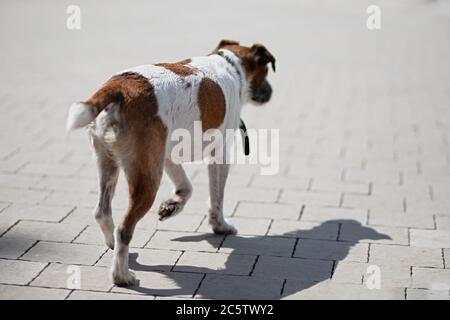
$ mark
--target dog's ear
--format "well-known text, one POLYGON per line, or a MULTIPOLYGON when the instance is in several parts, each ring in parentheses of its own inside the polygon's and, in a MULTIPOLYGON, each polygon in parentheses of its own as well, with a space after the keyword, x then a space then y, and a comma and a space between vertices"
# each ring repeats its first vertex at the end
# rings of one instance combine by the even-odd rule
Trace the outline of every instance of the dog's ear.
POLYGON ((214 50, 213 52, 216 52, 222 48, 226 46, 233 45, 239 45, 239 41, 229 40, 223 39, 225 40, 221 40, 220 42, 214 50))
POLYGON ((257 63, 263 65, 267 65, 265 64, 271 63, 272 70, 275 72, 276 68, 275 65, 275 61, 276 61, 274 57, 266 48, 266 47, 260 44, 255 44, 251 47, 250 52, 250 54, 253 60, 257 63))

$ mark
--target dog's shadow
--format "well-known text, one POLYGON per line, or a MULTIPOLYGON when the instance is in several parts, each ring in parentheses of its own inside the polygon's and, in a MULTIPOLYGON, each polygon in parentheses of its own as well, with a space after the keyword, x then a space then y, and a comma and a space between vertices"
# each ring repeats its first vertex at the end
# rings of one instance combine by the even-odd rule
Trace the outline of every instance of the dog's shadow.
MULTIPOLYGON (((339 249, 332 253, 332 261, 330 258, 330 263, 334 262, 335 265, 346 258, 350 250, 355 244, 364 239, 373 240, 390 239, 389 236, 379 233, 373 229, 366 226, 361 225, 358 221, 345 219, 338 220, 329 220, 309 230, 300 230, 276 236, 261 236, 247 237, 233 236, 241 238, 237 241, 223 241, 220 247, 228 249, 231 253, 225 263, 225 267, 220 272, 206 267, 188 266, 184 265, 181 271, 200 274, 232 274, 237 265, 242 265, 241 260, 243 256, 242 248, 254 247, 258 247, 260 241, 269 238, 278 238, 282 237, 292 239, 298 239, 297 248, 302 245, 302 240, 307 241, 307 239, 321 239, 325 233, 329 230, 330 224, 335 224, 340 228, 343 224, 352 225, 352 233, 359 236, 351 242, 343 241, 339 241, 339 249), (239 245, 234 245, 234 243, 239 243, 239 245)), ((161 296, 183 296, 187 297, 192 296, 192 281, 180 275, 181 272, 164 272, 160 270, 171 270, 173 266, 165 265, 145 265, 141 264, 137 261, 138 253, 130 253, 129 258, 129 265, 132 270, 143 272, 160 272, 166 276, 171 278, 176 283, 177 289, 168 289, 162 290, 143 287, 139 284, 129 289, 143 294, 161 296)), ((280 294, 278 298, 296 293, 309 288, 323 281, 329 280, 331 276, 330 270, 318 268, 314 272, 314 279, 304 279, 297 281, 290 282, 289 288, 285 288, 280 294)), ((199 234, 197 235, 187 236, 174 239, 173 241, 189 242, 207 240, 210 244, 217 243, 211 235, 207 234, 199 234)), ((325 241, 308 241, 308 252, 320 252, 324 250, 323 246, 328 243, 325 241)), ((270 277, 278 279, 285 279, 289 277, 283 274, 283 268, 274 269, 270 277)), ((210 296, 202 290, 201 297, 208 299, 214 298, 218 295, 210 296)), ((305 261, 305 265, 312 260, 292 258, 298 262, 305 261)))

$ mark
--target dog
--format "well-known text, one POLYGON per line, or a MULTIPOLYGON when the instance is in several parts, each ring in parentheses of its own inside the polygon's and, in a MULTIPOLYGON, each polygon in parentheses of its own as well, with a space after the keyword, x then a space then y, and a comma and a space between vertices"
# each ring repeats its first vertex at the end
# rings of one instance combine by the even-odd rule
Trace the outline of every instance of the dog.
MULTIPOLYGON (((152 207, 164 169, 175 186, 175 194, 161 205, 158 212, 161 221, 173 216, 182 210, 192 193, 192 187, 180 163, 176 163, 170 156, 174 143, 168 139, 174 130, 181 128, 193 131, 195 121, 201 121, 201 131, 216 130, 223 132, 227 129, 237 130, 240 125, 240 114, 242 106, 248 102, 259 105, 269 102, 272 94, 272 88, 267 79, 269 63, 275 72, 275 58, 262 44, 256 44, 248 47, 231 40, 222 40, 210 55, 187 59, 180 62, 138 66, 116 74, 86 101, 71 104, 67 120, 67 131, 87 127, 99 171, 99 199, 94 215, 104 235, 106 245, 113 250, 112 277, 114 283, 119 286, 132 286, 137 280, 128 267, 128 249, 136 224, 145 214, 152 207), (129 188, 129 206, 120 223, 115 227, 112 217, 111 203, 121 167, 124 171, 129 188)), ((208 166, 210 197, 209 222, 216 234, 235 234, 237 229, 224 218, 223 211, 224 190, 229 168, 225 161, 211 161, 208 166)), ((221 158, 227 151, 222 150, 221 158)))

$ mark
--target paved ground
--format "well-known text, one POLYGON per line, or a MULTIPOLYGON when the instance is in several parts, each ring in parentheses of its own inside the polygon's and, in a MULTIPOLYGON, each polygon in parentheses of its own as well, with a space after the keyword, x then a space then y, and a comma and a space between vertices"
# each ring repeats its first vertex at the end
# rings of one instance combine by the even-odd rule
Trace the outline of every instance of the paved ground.
MULTIPOLYGON (((1 1, 0 6, 0 27, 2 55, 0 62, 0 245, 0 298, 109 299, 146 298, 261 298, 450 299, 450 15, 444 1, 371 1, 382 8, 382 30, 370 32, 366 27, 366 1, 348 1, 335 6, 333 1, 221 1, 212 9, 197 1, 152 3, 142 0, 131 6, 108 1, 77 1, 82 11, 82 30, 66 30, 66 7, 73 1, 1 1), (258 166, 235 166, 226 191, 226 213, 240 230, 239 236, 212 236, 206 220, 207 179, 203 166, 187 166, 195 188, 193 198, 181 216, 159 224, 153 209, 140 224, 132 242, 131 265, 140 280, 140 286, 127 289, 112 286, 107 276, 112 254, 103 244, 91 213, 96 201, 96 173, 85 132, 76 132, 65 141, 64 124, 69 103, 86 98, 114 72, 138 64, 169 61, 209 52, 221 38, 236 38, 245 43, 262 42, 277 56, 278 72, 270 76, 276 92, 272 102, 266 108, 247 108, 242 115, 250 128, 280 128, 280 172, 274 176, 260 176, 258 166), (80 271, 81 290, 68 289, 67 284, 80 271), (380 289, 368 289, 380 274, 380 289)), ((126 187, 122 179, 113 206, 117 220, 127 206, 126 187)), ((154 208, 171 193, 171 187, 165 179, 154 208)))

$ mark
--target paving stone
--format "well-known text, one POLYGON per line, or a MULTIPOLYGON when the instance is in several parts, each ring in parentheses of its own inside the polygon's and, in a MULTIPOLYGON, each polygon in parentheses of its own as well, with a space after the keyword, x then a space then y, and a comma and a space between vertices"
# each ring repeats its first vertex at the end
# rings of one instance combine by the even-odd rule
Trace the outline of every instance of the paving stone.
POLYGON ((324 192, 310 192, 292 191, 286 190, 283 191, 279 200, 282 203, 302 205, 312 205, 335 206, 339 206, 340 198, 341 196, 339 192, 328 193, 324 192))
POLYGON ((414 229, 410 229, 411 244, 412 246, 432 248, 450 248, 450 231, 446 230, 430 230, 414 229))
POLYGON ((322 281, 330 278, 333 265, 333 261, 324 261, 303 259, 261 256, 257 262, 253 274, 257 276, 268 278, 293 279, 302 279, 312 281, 322 281))
POLYGON ((212 234, 193 233, 165 231, 157 231, 146 246, 146 248, 176 250, 197 251, 216 252, 223 240, 223 236, 212 234))
POLYGON ((409 289, 408 287, 407 292, 407 300, 449 300, 450 296, 449 292, 445 291, 434 290, 420 289, 409 289))
POLYGON ((0 161, 0 172, 7 174, 11 174, 15 173, 21 168, 25 166, 28 162, 28 160, 25 160, 23 159, 19 162, 11 160, 4 161, 0 161))
POLYGON ((236 210, 235 216, 239 217, 258 218, 286 219, 297 220, 300 214, 301 206, 296 205, 284 204, 276 204, 272 203, 268 204, 260 203, 240 202, 236 210))
POLYGON ((58 222, 75 209, 71 206, 56 206, 34 205, 18 204, 14 204, 2 212, 2 216, 6 219, 14 219, 31 220, 51 222, 58 222))
POLYGON ((402 288, 373 289, 371 290, 363 285, 341 284, 330 281, 320 283, 315 285, 309 282, 304 282, 292 280, 287 280, 284 290, 283 299, 308 300, 314 300, 318 299, 323 300, 392 300, 404 300, 404 289, 402 288))
POLYGON ((43 201, 49 195, 49 191, 41 191, 27 190, 10 188, 0 187, 0 201, 5 202, 9 202, 23 204, 37 204, 43 201))
POLYGON ((0 235, 4 234, 5 233, 10 229, 18 222, 17 219, 11 218, 10 219, 2 220, 4 219, 0 220, 0 235))
POLYGON ((290 257, 294 249, 295 239, 278 237, 265 237, 243 236, 230 236, 226 237, 219 251, 221 253, 228 253, 252 255, 262 255, 277 256, 290 257))
POLYGON ((437 229, 440 230, 450 230, 450 216, 438 215, 436 215, 436 221, 437 229))
MULTIPOLYGON (((73 242, 74 243, 87 244, 104 245, 104 237, 102 231, 98 225, 96 226, 89 226, 80 233, 73 242)), ((153 230, 144 229, 136 228, 133 234, 132 239, 130 243, 130 247, 139 247, 137 248, 143 247, 147 243, 154 232, 153 230)))
POLYGON ((70 290, 43 288, 26 286, 22 286, 8 285, 0 284, 0 300, 63 300, 70 294, 70 290))
POLYGON ((256 259, 256 256, 214 253, 196 252, 185 252, 177 262, 173 270, 183 272, 206 273, 216 273, 234 275, 249 275, 252 269, 256 259))
MULTIPOLYGON (((208 213, 209 205, 209 200, 207 196, 204 196, 210 191, 206 190, 203 194, 203 199, 190 199, 184 208, 180 215, 193 215, 197 216, 201 215, 205 215, 208 213)), ((234 199, 227 199, 224 204, 224 208, 223 210, 224 216, 229 216, 233 215, 236 208, 238 204, 238 200, 234 199)), ((167 194, 162 200, 160 201, 166 200, 167 194)), ((201 193, 197 190, 193 192, 201 193)), ((160 202, 155 202, 159 205, 160 202)))
POLYGON ((333 283, 353 284, 362 285, 363 283, 364 276, 367 269, 367 265, 365 263, 361 263, 348 261, 343 261, 341 260, 336 263, 334 268, 332 277, 331 278, 333 283))
MULTIPOLYGON (((204 219, 205 221, 205 215, 183 215, 185 212, 181 212, 180 214, 174 217, 164 221, 159 221, 156 214, 154 215, 147 215, 151 218, 146 221, 143 220, 142 223, 146 228, 153 228, 159 230, 179 231, 184 232, 193 232, 197 230, 204 219), (150 223, 146 223, 149 221, 150 220, 150 223)), ((201 231, 199 232, 211 232, 210 228, 209 230, 201 231)))
POLYGON ((0 283, 5 284, 11 284, 24 285, 30 282, 34 278, 46 267, 47 263, 33 262, 28 261, 8 260, 0 259, 0 283))
POLYGON ((7 232, 4 236, 10 238, 16 238, 37 240, 52 241, 64 241, 69 242, 73 240, 84 228, 80 226, 76 226, 62 223, 45 222, 31 221, 21 221, 7 232))
MULTIPOLYGON (((170 271, 173 267, 180 256, 182 252, 173 250, 164 250, 144 249, 130 248, 129 253, 129 265, 131 269, 139 271, 170 271)), ((96 264, 96 266, 101 266, 110 267, 112 264, 113 254, 113 250, 108 250, 96 264)))
POLYGON ((154 300, 155 298, 154 296, 150 295, 124 294, 118 293, 110 293, 100 292, 88 291, 76 290, 71 293, 67 300, 154 300))
MULTIPOLYGON (((224 215, 235 223, 240 233, 236 236, 213 235, 207 219, 209 190, 206 164, 188 164, 184 166, 194 188, 192 197, 181 215, 159 223, 156 212, 161 202, 173 194, 173 185, 165 174, 150 212, 140 222, 132 245, 147 246, 130 250, 130 267, 137 271, 142 286, 131 289, 113 288, 113 293, 26 286, 38 269, 27 263, 81 265, 93 278, 89 284, 96 290, 107 290, 100 284, 107 274, 94 274, 110 267, 112 254, 105 246, 92 213, 98 201, 97 170, 85 129, 72 132, 68 141, 63 134, 69 103, 83 99, 120 65, 131 67, 130 60, 150 63, 192 56, 197 49, 214 45, 223 27, 218 21, 235 14, 236 9, 225 2, 217 2, 217 10, 204 18, 208 30, 194 27, 191 36, 168 42, 163 33, 153 34, 151 42, 142 42, 143 50, 127 51, 142 35, 100 16, 89 24, 90 33, 99 34, 106 29, 122 42, 106 41, 100 49, 90 47, 84 37, 69 37, 66 28, 49 28, 54 19, 39 19, 53 12, 46 3, 27 4, 33 15, 21 20, 17 29, 17 13, 21 8, 15 1, 4 0, 0 30, 14 30, 13 35, 1 38, 4 46, 1 62, 0 123, 0 256, 20 264, 6 272, 0 266, 0 278, 8 276, 14 285, 0 285, 0 298, 96 298, 191 299, 198 288, 195 299, 225 298, 229 299, 284 298, 361 299, 449 298, 447 282, 449 266, 450 168, 449 161, 450 121, 447 92, 442 85, 450 83, 450 62, 448 58, 450 19, 444 19, 442 4, 417 6, 413 0, 391 5, 383 13, 390 31, 378 33, 376 42, 364 27, 352 27, 365 13, 355 6, 356 0, 340 5, 333 28, 323 28, 330 15, 330 6, 319 2, 290 3, 289 10, 267 0, 261 0, 262 15, 269 15, 274 28, 265 35, 278 60, 295 71, 295 79, 282 73, 268 75, 276 92, 265 108, 243 108, 242 115, 249 129, 278 129, 279 141, 278 171, 273 176, 262 176, 260 164, 232 164, 224 199, 224 215), (382 289, 367 290, 367 266, 380 266, 382 289), (323 266, 335 265, 332 278, 320 276, 323 266), (259 258, 251 276, 246 275, 249 260, 259 258), (87 58, 72 50, 66 50, 68 40, 72 46, 89 53, 87 58), (52 54, 43 54, 41 43, 51 43, 52 54), (292 42, 288 36, 295 29, 301 42, 292 42), (36 24, 53 32, 42 32, 36 37, 36 24), (179 266, 193 271, 173 272, 177 260, 179 266), (27 73, 17 71, 25 60, 27 73), (60 81, 61 69, 66 74, 65 81, 60 81), (53 59, 68 54, 69 64, 66 59, 53 59), (69 243, 78 235, 76 240, 87 244, 69 243), (108 57, 104 51, 118 53, 108 57), (299 50, 305 59, 297 59, 299 50)), ((116 225, 128 207, 128 189, 125 177, 120 174, 112 207, 116 225)), ((141 2, 132 7, 110 2, 107 9, 119 20, 131 16, 142 19, 135 11, 147 12, 151 4, 141 2)), ((153 11, 174 13, 168 32, 185 28, 184 10, 174 11, 170 2, 151 3, 153 11)), ((238 19, 226 27, 231 34, 260 26, 246 19, 238 19)), ((53 265, 35 280, 57 287, 62 276, 51 274, 53 265)), ((101 12, 105 4, 92 1, 83 5, 83 12, 101 12)), ((251 16, 255 3, 241 2, 239 9, 243 16, 251 16)), ((260 156, 259 139, 251 138, 251 156, 260 156)), ((154 25, 167 25, 165 15, 154 15, 154 25)), ((192 3, 189 9, 198 13, 197 3, 192 3)))
POLYGON ((51 176, 46 176, 38 182, 33 185, 33 189, 40 190, 50 190, 70 192, 84 192, 87 190, 96 190, 97 186, 97 181, 94 179, 83 179, 75 177, 74 178, 62 177, 53 176, 53 175, 51 176))
MULTIPOLYGON (((318 177, 331 179, 338 180, 341 178, 343 170, 337 170, 334 168, 331 169, 327 168, 316 168, 316 169, 304 167, 305 166, 291 166, 288 171, 288 175, 292 177, 298 177, 302 178, 309 177, 318 177)), ((336 156, 338 152, 333 152, 333 156, 336 156)))
POLYGON ((31 286, 67 289, 77 289, 99 291, 107 291, 112 288, 113 284, 110 278, 110 273, 109 268, 97 267, 78 266, 62 264, 52 263, 30 284, 31 286), (75 278, 79 275, 79 279, 75 278))
POLYGON ((403 197, 395 195, 383 196, 379 196, 369 195, 371 196, 363 195, 358 195, 346 193, 343 198, 342 206, 346 207, 355 208, 362 208, 369 209, 372 211, 386 210, 402 212, 404 209, 403 197))
POLYGON ((426 215, 418 213, 393 212, 371 211, 369 215, 369 225, 379 226, 402 227, 406 227, 426 229, 434 229, 434 218, 430 215, 426 215))
POLYGON ((95 225, 99 226, 95 220, 93 210, 94 212, 94 208, 81 208, 77 207, 66 216, 62 221, 63 223, 74 224, 85 226, 90 225, 95 225))
POLYGON ((366 194, 366 196, 369 192, 369 183, 351 182, 345 182, 338 180, 331 180, 322 178, 322 179, 318 178, 314 178, 312 182, 311 189, 313 191, 325 191, 332 192, 339 191, 347 193, 366 194))
MULTIPOLYGON (((251 175, 241 175, 238 173, 233 174, 233 170, 231 170, 229 175, 227 179, 227 186, 238 187, 247 187, 249 184, 251 180, 251 175)), ((200 184, 208 185, 209 183, 208 172, 207 168, 204 168, 204 170, 199 170, 199 173, 195 175, 191 182, 192 182, 194 186, 200 184)))
POLYGON ((121 293, 125 293, 145 295, 168 296, 187 298, 192 297, 198 287, 203 276, 200 274, 188 273, 170 272, 166 273, 137 271, 135 273, 139 283, 137 286, 127 287, 128 288, 120 287, 114 287, 111 292, 121 293))
POLYGON ((412 272, 412 287, 415 288, 427 289, 438 290, 445 290, 447 293, 450 289, 450 269, 446 269, 426 268, 413 267, 412 272))
POLYGON ((341 208, 333 207, 325 207, 309 206, 305 206, 301 218, 302 221, 316 221, 323 222, 346 223, 351 223, 358 222, 362 224, 366 224, 368 212, 366 209, 341 208))
POLYGON ((346 181, 369 182, 390 183, 394 184, 400 182, 400 171, 394 171, 388 172, 380 170, 373 171, 359 170, 351 169, 347 171, 345 178, 345 182, 346 181))
POLYGON ((450 207, 450 202, 448 199, 444 200, 443 199, 437 200, 432 200, 427 197, 417 198, 410 197, 406 199, 406 206, 408 210, 415 211, 421 211, 430 212, 441 215, 442 214, 444 215, 449 213, 450 207))
POLYGON ((320 223, 301 221, 277 220, 272 223, 268 235, 271 236, 277 236, 298 238, 309 239, 315 239, 336 240, 338 235, 339 224, 335 223, 320 223))
POLYGON ((307 239, 300 239, 294 253, 294 257, 325 260, 349 261, 366 262, 368 258, 368 244, 342 241, 331 241, 307 239))
POLYGON ((251 183, 251 186, 262 188, 275 188, 287 190, 307 190, 310 182, 310 178, 300 178, 296 177, 296 178, 285 176, 276 175, 272 176, 264 176, 258 175, 254 177, 251 183))
MULTIPOLYGON (((239 217, 232 217, 228 219, 238 230, 238 234, 243 235, 262 235, 260 236, 266 235, 270 225, 271 221, 270 219, 243 218, 239 217)), ((212 232, 212 229, 209 223, 208 219, 204 219, 200 227, 197 231, 205 233, 212 232)))
POLYGON ((408 245, 408 233, 406 228, 399 228, 383 227, 373 226, 365 227, 355 223, 342 224, 339 240, 347 241, 364 242, 376 243, 391 244, 408 245))
POLYGON ((450 249, 443 249, 443 254, 445 262, 445 268, 450 268, 450 249))
POLYGON ((156 295, 155 300, 166 300, 164 301, 171 300, 208 300, 206 299, 199 298, 193 297, 195 298, 189 297, 180 297, 162 296, 157 296, 156 295))
POLYGON ((40 242, 34 246, 34 247, 21 257, 21 259, 34 261, 49 262, 55 262, 68 264, 93 265, 107 249, 103 246, 88 245, 67 243, 45 242, 40 242))
POLYGON ((28 189, 29 188, 36 184, 38 181, 42 179, 41 177, 21 176, 22 175, 12 174, 0 174, 0 185, 7 186, 10 188, 28 189))
POLYGON ((380 285, 380 289, 391 288, 401 288, 410 287, 411 285, 410 266, 399 265, 392 261, 385 261, 382 263, 363 263, 342 261, 337 263, 333 275, 332 280, 341 283, 350 283, 367 285, 369 281, 373 281, 371 277, 375 275, 373 268, 379 267, 380 285))
POLYGON ((18 171, 20 174, 37 175, 47 175, 52 174, 50 175, 65 176, 71 176, 75 174, 79 170, 81 166, 80 165, 58 164, 31 163, 29 163, 18 171))
MULTIPOLYGON (((55 206, 73 206, 85 208, 91 208, 93 209, 96 205, 98 201, 96 194, 86 192, 82 193, 68 192, 53 192, 41 202, 41 204, 55 206)), ((44 191, 38 191, 42 193, 44 191)))
MULTIPOLYGON (((0 213, 4 211, 4 210, 10 206, 11 206, 11 203, 7 202, 0 202, 0 213)), ((3 215, 2 216, 3 218, 3 215)))
POLYGON ((404 246, 388 245, 383 245, 373 244, 370 248, 370 258, 369 262, 374 264, 390 262, 395 256, 395 264, 400 265, 422 267, 428 267, 443 268, 442 250, 438 249, 433 249, 404 246))
POLYGON ((0 258, 15 259, 19 258, 28 249, 35 243, 35 240, 16 238, 10 238, 0 237, 0 258))
POLYGON ((234 188, 225 188, 225 194, 224 199, 232 200, 247 201, 254 201, 271 203, 276 201, 278 197, 279 193, 279 189, 269 189, 249 188, 251 187, 244 188, 240 188, 236 187, 234 188))
POLYGON ((227 300, 231 299, 236 300, 247 299, 279 299, 283 281, 282 279, 274 279, 262 277, 246 277, 236 276, 214 275, 206 275, 206 276, 202 283, 196 296, 197 297, 209 299, 222 299, 227 300))

